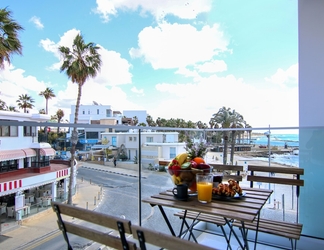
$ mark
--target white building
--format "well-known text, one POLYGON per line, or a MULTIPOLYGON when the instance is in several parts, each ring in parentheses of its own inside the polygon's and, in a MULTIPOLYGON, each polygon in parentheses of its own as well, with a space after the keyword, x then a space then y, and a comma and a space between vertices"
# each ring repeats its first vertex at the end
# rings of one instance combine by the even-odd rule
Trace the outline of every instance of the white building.
MULTIPOLYGON (((22 113, 6 111, 0 111, 0 203, 5 204, 2 208, 1 213, 5 212, 15 216, 17 219, 25 213, 26 208, 37 202, 36 199, 44 195, 44 191, 54 199, 57 193, 57 182, 69 177, 70 173, 69 165, 55 164, 51 167, 50 160, 55 154, 55 152, 48 143, 42 142, 38 143, 38 126, 25 126, 23 122, 44 122, 50 119, 49 115, 22 113), (22 125, 8 125, 3 122, 17 121, 22 122, 22 125), (36 192, 36 188, 45 188, 43 193, 36 192)), ((67 191, 67 181, 65 181, 65 191, 67 191)))
MULTIPOLYGON (((141 158, 142 166, 146 167, 150 164, 154 165, 159 163, 157 162, 163 159, 168 160, 172 159, 178 154, 185 151, 185 143, 179 142, 178 139, 178 132, 157 132, 153 130, 147 130, 143 129, 141 132, 141 158)), ((131 129, 127 132, 105 132, 101 134, 101 140, 108 142, 109 145, 112 145, 123 149, 126 155, 129 160, 134 160, 135 158, 139 159, 139 154, 138 150, 139 146, 139 134, 137 129, 131 129)))
MULTIPOLYGON (((78 119, 78 124, 89 124, 112 125, 132 125, 132 118, 136 116, 138 119, 138 123, 142 122, 146 123, 146 111, 138 110, 127 110, 122 113, 118 111, 113 111, 111 105, 98 105, 95 101, 93 105, 80 105, 78 119)), ((103 132, 116 132, 127 131, 128 128, 116 130, 111 129, 95 128, 86 128, 81 126, 77 129, 79 136, 79 143, 83 144, 81 150, 90 150, 91 147, 96 144, 100 141, 100 134, 103 132)), ((70 122, 73 123, 75 116, 75 105, 71 106, 70 122)), ((71 136, 71 130, 67 135, 68 140, 71 136)))

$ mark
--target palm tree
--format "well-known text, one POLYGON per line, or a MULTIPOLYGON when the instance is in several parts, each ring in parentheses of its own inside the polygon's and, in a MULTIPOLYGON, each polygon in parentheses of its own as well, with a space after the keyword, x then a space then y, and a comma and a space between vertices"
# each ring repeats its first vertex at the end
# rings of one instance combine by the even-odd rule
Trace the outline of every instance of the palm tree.
POLYGON ((53 98, 51 97, 56 97, 56 96, 53 91, 53 89, 47 87, 45 90, 40 92, 39 95, 44 97, 46 100, 46 107, 45 111, 47 115, 48 113, 48 100, 51 99, 53 98))
MULTIPOLYGON (((251 139, 252 130, 248 130, 246 131, 247 133, 247 142, 250 143, 251 139)), ((252 126, 247 123, 245 123, 245 128, 252 128, 252 126)))
POLYGON ((18 104, 18 106, 19 108, 24 110, 24 113, 27 113, 27 109, 30 109, 34 107, 35 106, 31 103, 34 103, 34 99, 30 96, 29 96, 26 94, 21 94, 23 95, 19 95, 19 99, 16 101, 18 104))
POLYGON ((12 19, 11 15, 11 11, 7 10, 7 8, 3 8, 5 9, 0 9, 0 69, 4 69, 4 62, 7 61, 10 65, 10 58, 12 54, 17 54, 21 55, 22 53, 22 46, 18 38, 18 32, 24 29, 17 22, 12 19))
MULTIPOLYGON (((72 82, 78 84, 78 91, 76 103, 74 120, 74 124, 78 124, 78 116, 80 103, 82 92, 82 87, 85 83, 87 79, 95 77, 99 71, 101 67, 101 62, 100 55, 97 50, 101 49, 92 42, 86 44, 84 40, 82 35, 78 34, 75 38, 73 42, 72 49, 68 47, 60 46, 59 49, 60 52, 63 57, 63 63, 60 69, 61 72, 64 71, 72 82)), ((71 154, 71 170, 69 186, 68 204, 72 204, 72 197, 73 183, 74 169, 73 165, 74 163, 76 146, 78 139, 77 127, 74 127, 72 132, 71 143, 72 141, 71 154)))
POLYGON ((196 126, 200 129, 204 128, 203 127, 203 123, 201 121, 197 121, 199 122, 196 122, 196 126))
POLYGON ((139 121, 138 122, 138 118, 139 117, 135 116, 133 118, 133 125, 136 126, 137 125, 139 121))
MULTIPOLYGON (((56 115, 58 123, 61 123, 62 119, 64 116, 65 115, 63 110, 62 109, 58 109, 56 113, 56 115)), ((57 133, 59 133, 60 127, 57 128, 57 133)))
MULTIPOLYGON (((213 114, 213 118, 212 118, 215 123, 218 123, 221 127, 222 128, 229 128, 232 123, 232 120, 233 118, 231 114, 231 109, 229 108, 223 107, 219 109, 219 111, 215 114, 213 114)), ((223 158, 223 164, 226 164, 227 162, 227 158, 228 140, 228 131, 224 130, 226 131, 223 131, 223 141, 224 145, 223 158)))
POLYGON ((7 106, 5 101, 4 103, 4 101, 0 99, 0 110, 7 110, 7 106))
POLYGON ((6 109, 9 111, 16 112, 20 112, 15 108, 17 107, 11 106, 10 106, 6 109))
POLYGON ((244 126, 244 120, 243 116, 239 114, 239 113, 234 110, 231 113, 232 118, 232 122, 230 127, 233 128, 232 132, 231 145, 231 151, 230 160, 231 164, 234 164, 234 158, 235 144, 237 131, 235 130, 233 129, 237 128, 243 128, 244 126))
POLYGON ((147 114, 146 121, 148 125, 148 126, 152 127, 156 125, 156 124, 153 119, 152 116, 148 115, 147 114))
POLYGON ((146 124, 143 122, 142 122, 137 125, 139 126, 146 127, 146 124))

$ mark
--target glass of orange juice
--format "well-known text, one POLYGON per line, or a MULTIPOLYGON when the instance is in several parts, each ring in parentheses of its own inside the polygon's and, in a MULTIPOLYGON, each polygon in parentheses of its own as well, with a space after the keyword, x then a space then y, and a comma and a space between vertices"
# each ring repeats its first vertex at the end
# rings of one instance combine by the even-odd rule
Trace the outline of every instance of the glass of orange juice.
POLYGON ((197 174, 196 176, 196 180, 198 197, 198 201, 204 203, 211 202, 212 198, 213 179, 213 174, 197 174))

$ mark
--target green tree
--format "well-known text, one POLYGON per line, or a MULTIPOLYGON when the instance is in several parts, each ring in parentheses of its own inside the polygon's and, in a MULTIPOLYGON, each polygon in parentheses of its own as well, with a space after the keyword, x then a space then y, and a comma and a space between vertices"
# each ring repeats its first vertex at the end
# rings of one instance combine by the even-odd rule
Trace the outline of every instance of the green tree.
POLYGON ((156 121, 156 125, 159 127, 166 127, 167 124, 167 120, 163 118, 158 117, 156 121))
POLYGON ((136 126, 137 125, 139 121, 138 122, 138 118, 139 117, 135 116, 131 119, 133 120, 133 125, 136 126))
POLYGON ((54 98, 52 97, 56 97, 56 95, 54 93, 53 89, 47 87, 45 90, 40 92, 39 95, 44 97, 46 101, 46 106, 45 111, 47 115, 48 113, 48 100, 54 98))
MULTIPOLYGON (((221 107, 217 113, 213 114, 213 118, 212 116, 213 121, 221 126, 221 128, 226 129, 230 128, 232 121, 233 118, 231 114, 231 108, 221 107)), ((226 164, 227 162, 228 141, 228 131, 224 130, 226 131, 223 131, 223 141, 224 145, 223 160, 223 164, 226 164)))
POLYGON ((142 122, 137 125, 139 126, 146 127, 146 124, 143 122, 142 122))
POLYGON ((11 106, 10 106, 6 109, 9 111, 16 112, 20 112, 15 108, 17 107, 11 106))
MULTIPOLYGON (((251 138, 252 130, 248 130, 246 131, 247 133, 247 140, 249 144, 251 140, 251 138)), ((245 123, 245 128, 251 129, 253 127, 247 123, 245 123)))
MULTIPOLYGON (((76 103, 74 120, 74 124, 78 124, 78 117, 80 102, 82 94, 82 87, 89 78, 94 78, 100 70, 101 66, 101 62, 100 55, 98 51, 100 48, 93 43, 85 43, 82 35, 78 34, 74 39, 72 49, 68 47, 60 46, 59 49, 60 52, 63 57, 63 63, 60 69, 61 73, 64 71, 72 82, 78 84, 78 90, 76 103)), ((73 181, 74 171, 75 171, 73 166, 75 157, 76 143, 77 145, 78 137, 77 128, 73 127, 72 136, 71 140, 72 144, 71 151, 71 170, 69 186, 68 204, 72 204, 72 190, 74 185, 73 181)))
POLYGON ((232 121, 230 127, 234 129, 231 132, 232 136, 231 137, 231 151, 230 160, 231 164, 234 164, 234 155, 235 149, 236 135, 239 134, 238 131, 235 130, 235 128, 243 128, 245 122, 243 116, 234 110, 231 113, 232 121))
POLYGON ((5 101, 4 103, 4 101, 0 99, 0 110, 7 110, 7 106, 5 101))
POLYGON ((8 8, 3 8, 1 9, 0 10, 0 69, 3 69, 5 61, 7 61, 10 65, 10 59, 12 54, 17 54, 21 55, 22 53, 22 45, 19 39, 18 40, 18 35, 19 31, 23 30, 22 26, 20 26, 14 19, 13 21, 11 14, 13 13, 10 11, 6 9, 8 8))
POLYGON ((26 94, 21 94, 23 95, 19 95, 19 99, 16 101, 18 104, 18 106, 19 108, 24 110, 24 113, 27 113, 27 109, 32 109, 34 107, 33 102, 34 104, 34 99, 30 96, 29 96, 26 94))
POLYGON ((150 115, 147 115, 146 120, 146 121, 149 127, 150 126, 151 127, 156 126, 156 124, 153 119, 150 115))
MULTIPOLYGON (((62 123, 61 122, 64 116, 65 115, 63 110, 62 109, 58 109, 56 113, 57 121, 58 123, 62 123)), ((59 132, 60 128, 60 127, 58 127, 57 130, 58 134, 60 131, 59 132)))

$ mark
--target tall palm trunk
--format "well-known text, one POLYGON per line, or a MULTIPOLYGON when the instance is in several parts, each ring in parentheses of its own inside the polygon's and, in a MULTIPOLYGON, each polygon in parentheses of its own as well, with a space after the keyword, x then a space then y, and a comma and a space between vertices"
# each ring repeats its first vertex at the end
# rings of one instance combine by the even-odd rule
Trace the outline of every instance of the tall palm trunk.
POLYGON ((223 135, 224 143, 224 150, 223 154, 224 152, 223 160, 223 164, 226 165, 227 163, 227 159, 228 143, 228 132, 226 131, 224 131, 224 137, 223 135))
POLYGON ((235 137, 236 131, 232 131, 232 137, 231 146, 231 150, 230 161, 232 165, 234 164, 234 160, 235 144, 235 137))
MULTIPOLYGON (((58 135, 60 132, 60 126, 58 125, 57 132, 58 135)), ((58 119, 58 123, 59 125, 60 123, 60 119, 58 119)))
MULTIPOLYGON (((72 133, 72 139, 71 137, 72 146, 70 151, 71 153, 71 159, 70 163, 71 169, 69 185, 68 204, 72 205, 72 201, 74 184, 74 180, 75 170, 74 166, 75 156, 76 147, 78 136, 77 129, 78 128, 74 127, 72 133)), ((75 112, 74 124, 77 124, 78 122, 78 118, 79 108, 82 91, 82 84, 78 84, 78 92, 76 105, 75 112)))

